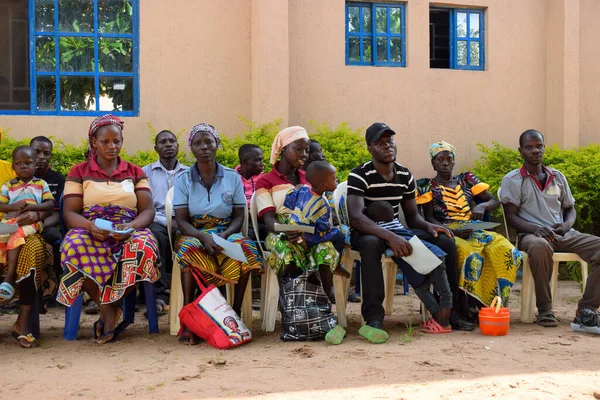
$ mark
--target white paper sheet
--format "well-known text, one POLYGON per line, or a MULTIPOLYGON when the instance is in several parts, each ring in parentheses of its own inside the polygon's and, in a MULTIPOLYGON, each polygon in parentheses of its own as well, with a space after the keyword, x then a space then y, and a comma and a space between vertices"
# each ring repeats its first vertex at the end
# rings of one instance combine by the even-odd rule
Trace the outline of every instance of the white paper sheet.
POLYGON ((134 229, 130 228, 126 230, 116 230, 112 222, 102 219, 98 219, 94 220, 96 227, 97 227, 102 230, 108 231, 113 233, 122 234, 126 234, 132 232, 133 230, 134 229))
POLYGON ((276 232, 298 232, 296 231, 303 232, 313 234, 314 234, 315 230, 315 227, 311 225, 297 225, 285 224, 275 223, 274 226, 276 232))
POLYGON ((493 229, 499 226, 501 224, 493 222, 477 221, 472 221, 470 222, 464 226, 458 229, 459 231, 464 230, 488 230, 493 229))
POLYGON ((240 244, 236 243, 230 242, 213 233, 212 236, 214 242, 223 249, 222 253, 229 257, 239 261, 247 263, 248 261, 244 253, 240 244))
POLYGON ((18 229, 18 225, 14 224, 12 224, 0 223, 0 234, 10 234, 16 232, 18 229))
POLYGON ((412 254, 406 257, 402 257, 404 261, 411 265, 417 272, 423 275, 429 274, 429 273, 443 262, 433 253, 429 250, 417 236, 413 236, 408 242, 412 248, 412 254))

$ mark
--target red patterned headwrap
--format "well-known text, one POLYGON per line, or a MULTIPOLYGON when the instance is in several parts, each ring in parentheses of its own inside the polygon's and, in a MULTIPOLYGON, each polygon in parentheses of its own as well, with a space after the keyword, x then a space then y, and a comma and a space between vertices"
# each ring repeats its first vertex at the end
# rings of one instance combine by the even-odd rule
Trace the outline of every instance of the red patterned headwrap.
POLYGON ((124 122, 117 117, 111 114, 107 114, 97 118, 91 123, 89 131, 88 142, 88 149, 86 153, 86 159, 90 160, 96 157, 98 151, 92 147, 92 139, 95 135, 99 128, 109 125, 114 125, 118 127, 122 130, 124 126, 124 122))

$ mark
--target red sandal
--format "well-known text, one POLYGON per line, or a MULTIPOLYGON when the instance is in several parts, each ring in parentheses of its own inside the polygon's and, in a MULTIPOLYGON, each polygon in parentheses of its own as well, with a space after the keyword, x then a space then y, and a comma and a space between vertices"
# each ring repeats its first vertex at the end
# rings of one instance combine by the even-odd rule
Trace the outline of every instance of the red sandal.
POLYGON ((432 318, 426 322, 422 324, 421 328, 424 333, 435 334, 439 334, 450 333, 452 332, 452 328, 445 328, 440 325, 434 318, 432 318))

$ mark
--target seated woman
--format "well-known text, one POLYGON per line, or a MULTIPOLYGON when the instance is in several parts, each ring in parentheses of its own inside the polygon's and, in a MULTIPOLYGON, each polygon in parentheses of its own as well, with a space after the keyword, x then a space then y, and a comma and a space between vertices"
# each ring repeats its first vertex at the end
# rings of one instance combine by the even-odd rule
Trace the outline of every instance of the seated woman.
POLYGON ((488 307, 496 295, 501 297, 503 304, 508 304, 511 289, 516 278, 517 269, 522 265, 522 257, 519 251, 503 236, 495 232, 479 230, 458 230, 472 220, 482 220, 485 211, 494 211, 501 203, 488 191, 489 185, 480 181, 472 172, 465 172, 453 177, 452 173, 455 163, 456 150, 451 144, 441 141, 430 146, 431 163, 437 174, 433 179, 422 179, 418 180, 419 195, 416 202, 423 206, 425 217, 430 223, 443 224, 452 230, 455 236, 458 256, 458 265, 461 271, 457 281, 460 288, 488 307))
POLYGON ((113 340, 118 331, 115 327, 122 313, 120 302, 141 281, 156 282, 159 278, 156 240, 147 227, 152 223, 155 214, 148 180, 141 168, 123 160, 119 156, 123 142, 122 132, 123 122, 115 116, 105 115, 94 120, 90 127, 87 161, 76 165, 71 169, 66 180, 63 198, 63 219, 69 230, 64 239, 61 250, 61 261, 63 273, 58 292, 57 301, 67 306, 71 306, 82 290, 86 291, 95 303, 100 305, 100 319, 94 323, 93 335, 97 344, 103 344, 113 340), (97 219, 109 220, 121 230, 133 229, 130 233, 120 234, 99 229, 93 221, 97 219))
MULTIPOLYGON (((195 281, 191 273, 191 267, 199 270, 209 284, 219 286, 229 283, 236 283, 233 308, 239 316, 250 271, 261 271, 262 260, 254 242, 240 234, 243 222, 246 200, 240 176, 234 170, 223 166, 215 161, 216 154, 220 144, 220 138, 214 126, 202 123, 194 127, 190 133, 188 144, 196 160, 195 164, 176 178, 175 184, 173 206, 179 231, 176 241, 177 257, 182 269, 182 285, 185 305, 194 301, 194 291, 195 281), (215 244, 212 234, 241 245, 247 260, 243 262, 228 257, 221 253, 222 248, 215 244)), ((184 326, 179 341, 185 344, 194 345, 198 343, 198 337, 184 326)))
POLYGON ((323 242, 307 249, 302 243, 298 243, 298 233, 290 232, 283 234, 275 231, 275 223, 289 223, 292 210, 284 205, 287 193, 298 185, 308 185, 305 174, 301 168, 307 159, 309 148, 309 138, 305 129, 299 126, 287 127, 279 132, 273 142, 270 159, 273 169, 258 180, 256 187, 256 198, 258 214, 264 221, 269 233, 265 240, 265 248, 271 252, 268 263, 278 274, 282 269, 289 268, 292 273, 296 269, 305 270, 315 268, 319 269, 325 293, 331 296, 332 280, 332 272, 338 266, 340 255, 331 242, 323 242))
MULTIPOLYGON (((36 288, 41 288, 43 284, 44 274, 47 259, 46 244, 41 235, 35 234, 26 237, 18 258, 15 279, 17 285, 13 301, 18 301, 18 314, 17 319, 11 330, 11 336, 15 338, 20 346, 24 348, 37 348, 39 344, 33 335, 30 323, 30 312, 37 298, 36 288)), ((17 216, 17 224, 21 226, 34 224, 49 216, 51 212, 43 212, 27 211, 17 216)), ((15 178, 16 174, 9 162, 0 159, 0 184, 15 178)), ((4 276, 7 272, 7 265, 3 263, 0 267, 0 276, 4 276)), ((10 300, 0 300, 0 305, 7 303, 10 300)))

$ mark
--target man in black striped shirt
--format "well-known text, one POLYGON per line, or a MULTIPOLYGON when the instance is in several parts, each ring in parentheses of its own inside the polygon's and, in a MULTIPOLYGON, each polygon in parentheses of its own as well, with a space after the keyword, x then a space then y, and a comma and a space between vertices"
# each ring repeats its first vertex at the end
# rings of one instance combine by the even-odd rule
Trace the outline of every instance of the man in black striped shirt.
MULTIPOLYGON (((402 208, 408 227, 420 238, 434 244, 447 253, 446 260, 448 279, 453 290, 453 297, 458 298, 454 290, 458 285, 458 277, 456 265, 456 249, 452 233, 444 227, 426 222, 419 214, 415 200, 416 194, 415 180, 409 170, 396 162, 396 147, 394 139, 395 132, 384 123, 375 123, 366 130, 366 141, 372 160, 355 168, 349 175, 347 205, 352 231, 352 243, 361 253, 362 294, 363 302, 361 312, 367 326, 376 329, 375 336, 388 337, 383 328, 384 309, 382 305, 384 298, 384 286, 381 257, 387 246, 394 252, 396 261, 402 268, 413 288, 419 285, 418 276, 410 273, 409 269, 405 268, 405 262, 397 257, 411 255, 412 249, 408 242, 402 237, 380 227, 364 214, 364 208, 374 201, 387 201, 392 205, 397 216, 402 208)), ((457 313, 453 313, 453 328, 469 330, 474 329, 474 325, 460 319, 457 313)))

